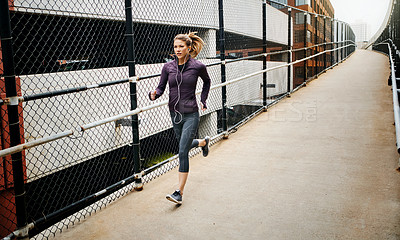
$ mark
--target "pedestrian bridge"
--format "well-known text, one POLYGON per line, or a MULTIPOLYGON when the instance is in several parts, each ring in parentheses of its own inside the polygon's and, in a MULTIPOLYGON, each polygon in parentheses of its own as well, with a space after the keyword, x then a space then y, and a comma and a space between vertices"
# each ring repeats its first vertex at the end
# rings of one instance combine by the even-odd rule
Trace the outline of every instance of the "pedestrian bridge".
POLYGON ((358 49, 349 59, 323 74, 303 88, 240 128, 226 140, 217 143, 211 147, 211 153, 206 159, 199 155, 191 159, 190 172, 181 207, 166 200, 165 195, 176 189, 178 180, 177 168, 146 184, 141 192, 133 192, 79 223, 55 236, 56 239, 269 239, 400 239, 400 175, 397 171, 399 158, 396 149, 392 94, 387 82, 390 72, 388 57, 380 53, 358 49))

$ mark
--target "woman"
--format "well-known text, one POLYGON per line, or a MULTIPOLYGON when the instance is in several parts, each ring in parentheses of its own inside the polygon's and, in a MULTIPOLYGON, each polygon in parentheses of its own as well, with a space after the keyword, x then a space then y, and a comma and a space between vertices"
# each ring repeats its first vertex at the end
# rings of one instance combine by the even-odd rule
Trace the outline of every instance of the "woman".
POLYGON ((160 81, 158 87, 153 91, 149 93, 150 100, 154 100, 158 98, 163 94, 167 84, 169 85, 169 108, 174 130, 179 143, 179 187, 174 193, 166 196, 167 199, 178 204, 182 204, 182 196, 187 179, 189 170, 189 150, 194 147, 202 147, 204 157, 208 156, 210 138, 206 137, 203 139, 194 139, 199 125, 199 116, 195 93, 198 77, 203 80, 203 86, 201 96, 201 108, 204 112, 207 108, 206 102, 210 87, 210 79, 205 65, 194 58, 199 54, 204 44, 203 40, 199 37, 195 35, 195 31, 188 34, 179 34, 174 39, 174 44, 175 60, 165 64, 162 70, 160 81))

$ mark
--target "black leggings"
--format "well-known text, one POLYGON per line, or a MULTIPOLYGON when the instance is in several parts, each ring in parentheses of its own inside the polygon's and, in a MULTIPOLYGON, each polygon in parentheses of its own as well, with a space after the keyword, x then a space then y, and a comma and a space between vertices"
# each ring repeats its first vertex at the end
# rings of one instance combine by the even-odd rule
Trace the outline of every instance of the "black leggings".
POLYGON ((199 112, 189 113, 185 113, 181 115, 174 112, 170 112, 174 130, 178 141, 179 141, 179 172, 187 173, 189 170, 189 153, 190 149, 198 146, 199 142, 194 139, 196 135, 199 124, 199 112))

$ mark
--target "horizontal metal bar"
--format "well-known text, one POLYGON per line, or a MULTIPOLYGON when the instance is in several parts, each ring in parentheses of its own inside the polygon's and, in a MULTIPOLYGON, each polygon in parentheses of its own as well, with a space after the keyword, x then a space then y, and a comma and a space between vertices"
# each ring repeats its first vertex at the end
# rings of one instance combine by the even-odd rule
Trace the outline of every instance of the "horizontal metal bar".
POLYGON ((23 151, 23 150, 31 148, 40 145, 53 141, 69 136, 73 134, 73 130, 69 130, 64 132, 41 138, 36 140, 30 141, 26 143, 20 144, 16 146, 0 150, 0 157, 2 157, 19 152, 23 151))
POLYGON ((149 75, 138 77, 138 80, 142 80, 158 77, 162 75, 159 73, 155 74, 149 75))
POLYGON ((336 43, 334 42, 326 42, 328 43, 324 43, 311 46, 302 48, 293 49, 292 51, 294 52, 308 49, 317 47, 325 45, 334 44, 336 43))
POLYGON ((266 56, 271 55, 276 55, 284 53, 286 53, 291 52, 289 50, 285 50, 283 51, 279 51, 266 53, 265 55, 268 55, 266 56))
POLYGON ((31 95, 25 96, 23 97, 23 101, 26 102, 51 97, 58 96, 71 93, 75 93, 83 91, 90 89, 98 88, 115 85, 128 82, 130 80, 128 79, 121 79, 123 80, 109 81, 111 82, 92 84, 94 85, 83 86, 72 88, 62 90, 58 90, 49 92, 31 95))
POLYGON ((255 58, 262 57, 266 55, 263 53, 259 54, 246 57, 239 58, 231 60, 226 60, 226 63, 231 63, 244 60, 255 58))
POLYGON ((215 63, 207 64, 206 67, 208 67, 220 65, 223 63, 221 62, 217 62, 215 63))

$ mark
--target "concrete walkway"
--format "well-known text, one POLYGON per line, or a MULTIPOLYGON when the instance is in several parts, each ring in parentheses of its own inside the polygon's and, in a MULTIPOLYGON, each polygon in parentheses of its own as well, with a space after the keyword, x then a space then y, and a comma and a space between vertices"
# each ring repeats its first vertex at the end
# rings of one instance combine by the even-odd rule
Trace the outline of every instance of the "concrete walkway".
POLYGON ((173 170, 147 184, 142 192, 133 192, 106 208, 58 235, 55 239, 175 239, 382 239, 400 239, 400 174, 396 170, 399 158, 395 148, 395 138, 391 91, 387 84, 389 69, 387 58, 381 54, 369 51, 359 50, 344 63, 329 71, 289 98, 256 118, 225 140, 213 146, 209 158, 196 157, 191 160, 191 170, 184 196, 184 205, 177 207, 165 199, 165 195, 172 192, 177 186, 177 170, 173 170))

